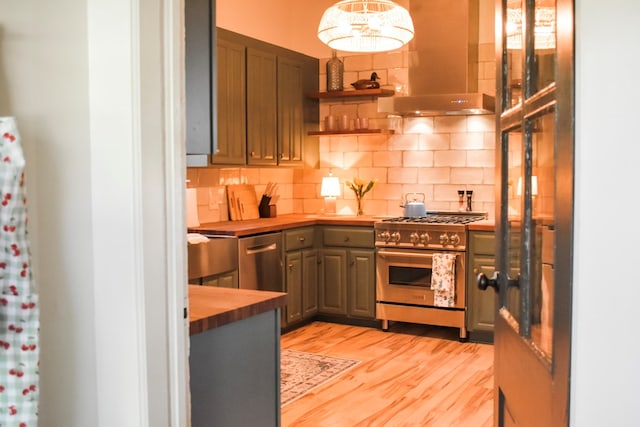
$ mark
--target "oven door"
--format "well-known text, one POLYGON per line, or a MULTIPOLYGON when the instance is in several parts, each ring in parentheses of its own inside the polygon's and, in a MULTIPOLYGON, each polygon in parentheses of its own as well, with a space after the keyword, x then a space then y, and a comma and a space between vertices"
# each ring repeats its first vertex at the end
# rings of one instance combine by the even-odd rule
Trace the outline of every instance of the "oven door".
MULTIPOLYGON (((424 306, 434 306, 434 292, 431 288, 432 265, 434 251, 426 250, 404 250, 378 248, 376 258, 376 289, 378 302, 383 302, 424 306)), ((455 268, 455 308, 465 308, 465 252, 452 252, 456 255, 455 268)))

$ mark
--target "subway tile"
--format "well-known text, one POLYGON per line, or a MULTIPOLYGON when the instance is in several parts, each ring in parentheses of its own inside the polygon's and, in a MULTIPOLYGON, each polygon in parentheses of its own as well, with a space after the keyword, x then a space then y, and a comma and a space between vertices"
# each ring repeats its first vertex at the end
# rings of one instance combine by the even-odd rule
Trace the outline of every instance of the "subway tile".
POLYGON ((420 168, 418 172, 418 183, 423 184, 438 184, 449 183, 451 179, 451 168, 447 167, 430 167, 426 168, 420 168))
POLYGON ((254 168, 241 168, 240 173, 240 184, 256 184, 260 183, 260 169, 254 168))
POLYGON ((387 181, 390 183, 417 183, 417 176, 418 168, 412 167, 408 168, 389 168, 387 181))
POLYGON ((439 167, 443 167, 447 166, 452 167, 461 167, 466 165, 467 159, 467 152, 460 150, 448 150, 446 151, 435 151, 434 156, 434 166, 439 167))
POLYGON ((432 134, 434 131, 434 118, 430 117, 418 117, 414 118, 408 117, 403 119, 403 134, 432 134))
POLYGON ((331 151, 320 157, 320 166, 327 168, 345 168, 344 154, 340 152, 331 152, 331 151))
POLYGON ((419 141, 418 148, 421 150, 448 150, 450 147, 451 134, 447 133, 442 133, 438 134, 423 134, 419 135, 419 141))
POLYGON ((492 115, 478 115, 474 116, 469 116, 467 120, 467 132, 495 132, 495 117, 492 115))
MULTIPOLYGON (((388 70, 388 76, 387 85, 392 86, 395 91, 395 95, 398 96, 408 95, 408 68, 394 68, 388 70)), ((403 52, 403 59, 405 56, 403 52)))
POLYGON ((418 149, 419 143, 419 139, 418 135, 392 135, 389 140, 389 149, 393 151, 394 150, 403 150, 401 151, 410 150, 414 150, 418 149))
POLYGON ((469 132, 465 133, 455 133, 451 134, 451 143, 450 148, 453 150, 476 150, 484 148, 484 134, 480 132, 469 132))
POLYGON ((485 149, 495 149, 496 145, 496 138, 495 140, 496 135, 495 132, 484 132, 483 137, 483 145, 485 149))
POLYGON ((495 150, 476 150, 466 152, 467 160, 466 166, 470 167, 494 167, 495 163, 495 150))
POLYGON ((434 132, 439 133, 467 132, 467 116, 438 116, 434 118, 434 132))
POLYGON ((402 167, 402 159, 403 151, 377 151, 373 153, 373 167, 402 167))
POLYGON ((310 184, 312 183, 300 184, 296 183, 292 185, 293 191, 292 198, 310 198, 319 197, 319 189, 321 184, 310 184))
POLYGON ((341 57, 339 54, 338 56, 343 62, 345 72, 352 71, 368 70, 372 69, 373 61, 373 56, 370 54, 362 54, 360 55, 352 55, 341 57))
POLYGON ((418 184, 403 184, 401 193, 395 197, 405 202, 408 193, 410 196, 414 193, 419 194, 419 195, 424 194, 426 200, 433 200, 433 197, 435 185, 430 183, 422 183, 418 184))
POLYGON ((346 152, 343 157, 344 161, 344 167, 348 168, 361 167, 370 167, 373 165, 371 152, 346 152))
POLYGON ((391 199, 397 200, 402 191, 402 184, 399 183, 395 184, 382 183, 378 183, 372 191, 375 198, 378 199, 390 200, 391 199))
POLYGON ((483 179, 482 183, 487 185, 491 185, 493 186, 495 182, 495 175, 496 171, 494 167, 490 167, 492 168, 483 168, 483 179))
POLYGON ((344 136, 340 137, 331 137, 330 151, 333 152, 341 152, 341 153, 358 151, 358 138, 355 136, 344 136))
POLYGON ((463 168, 451 168, 451 177, 450 184, 483 184, 484 178, 484 172, 483 168, 478 168, 467 167, 463 168))
MULTIPOLYGON (((211 167, 204 168, 198 168, 197 187, 206 187, 216 185, 220 185, 223 172, 219 169, 211 167)), ((237 169, 236 172, 237 175, 237 169)))
POLYGON ((357 151, 373 151, 375 152, 384 150, 385 152, 388 148, 387 142, 388 140, 388 135, 362 135, 357 137, 357 151))
POLYGON ((402 167, 426 167, 433 166, 433 157, 434 159, 433 151, 403 151, 403 156, 402 167))
POLYGON ((388 52, 376 54, 373 55, 373 69, 383 69, 394 68, 403 66, 403 53, 399 51, 394 51, 392 52, 388 52))

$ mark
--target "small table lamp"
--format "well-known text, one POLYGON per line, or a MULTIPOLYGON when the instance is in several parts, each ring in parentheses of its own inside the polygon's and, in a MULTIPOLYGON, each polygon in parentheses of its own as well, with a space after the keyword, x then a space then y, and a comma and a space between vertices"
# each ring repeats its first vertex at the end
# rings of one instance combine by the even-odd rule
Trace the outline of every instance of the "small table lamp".
POLYGON ((333 176, 330 172, 329 176, 322 178, 321 196, 325 198, 325 214, 336 214, 336 197, 340 195, 340 183, 338 178, 333 176))

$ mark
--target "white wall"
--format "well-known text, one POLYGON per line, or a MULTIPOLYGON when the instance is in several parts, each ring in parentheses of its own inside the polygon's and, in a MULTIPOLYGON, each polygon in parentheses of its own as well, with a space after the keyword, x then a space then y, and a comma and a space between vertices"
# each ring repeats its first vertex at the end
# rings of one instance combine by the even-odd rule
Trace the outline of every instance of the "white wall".
POLYGON ((172 134, 173 109, 181 112, 175 87, 167 84, 180 61, 162 47, 181 35, 164 33, 163 13, 171 29, 172 14, 181 13, 181 2, 156 0, 114 0, 107 2, 80 0, 39 2, 0 0, 0 114, 16 116, 25 149, 30 237, 35 276, 41 301, 40 426, 157 426, 186 424, 184 356, 169 360, 169 350, 177 346, 184 351, 185 345, 182 316, 185 273, 183 199, 185 162, 183 143, 172 134), (170 95, 175 97, 173 106, 163 104, 170 95))
POLYGON ((638 163, 640 148, 637 126, 640 112, 637 101, 640 97, 640 87, 635 83, 640 75, 640 59, 637 54, 637 42, 640 38, 640 4, 632 0, 614 0, 605 4, 596 0, 576 1, 576 146, 575 257, 572 366, 571 425, 576 427, 593 426, 640 426, 640 414, 638 410, 640 382, 640 346, 637 339, 638 308, 640 301, 640 287, 637 268, 640 254, 640 229, 635 222, 638 203, 635 196, 640 180, 638 163))
MULTIPOLYGON (((121 345, 135 336, 140 320, 133 315, 130 289, 133 275, 128 271, 117 271, 108 283, 96 276, 96 271, 112 261, 109 256, 94 258, 95 232, 108 232, 125 244, 112 246, 114 256, 123 256, 117 251, 132 251, 129 229, 134 220, 125 218, 126 229, 114 227, 104 218, 126 208, 136 183, 122 176, 119 171, 131 172, 132 153, 125 146, 132 129, 123 115, 114 114, 110 133, 99 141, 113 144, 113 154, 102 162, 93 158, 89 115, 105 120, 122 105, 131 103, 121 84, 126 76, 96 82, 117 89, 104 111, 90 109, 88 54, 101 51, 95 44, 87 45, 87 12, 101 14, 107 27, 122 21, 112 13, 118 6, 126 16, 128 1, 96 2, 73 0, 34 3, 0 0, 0 114, 17 116, 28 159, 27 179, 35 271, 42 302, 41 426, 137 426, 140 415, 132 406, 139 398, 139 349, 121 345), (97 166, 110 173, 125 197, 106 191, 103 179, 96 188, 97 166), (99 347, 125 361, 120 372, 104 354, 107 365, 98 368, 95 350, 99 347), (134 317, 134 324, 122 326, 118 321, 109 329, 106 312, 116 319, 122 316, 134 317), (96 284, 114 287, 105 299, 97 299, 96 284), (105 410, 127 401, 117 414, 104 414, 105 410), (93 200, 114 197, 110 208, 93 200), (121 290, 121 304, 111 300, 121 290), (94 212, 96 206, 105 207, 105 212, 94 212), (110 416, 122 417, 112 424, 110 416), (95 229, 96 224, 109 229, 95 229), (101 306, 97 318, 93 313, 101 306), (93 220, 105 220, 104 225, 93 220)), ((634 0, 615 0, 604 7, 597 0, 580 0, 576 7, 577 114, 576 169, 576 217, 571 416, 572 426, 634 426, 640 424, 636 395, 640 385, 640 353, 635 337, 640 290, 636 270, 640 233, 634 222, 640 148, 636 132, 639 64, 635 54, 640 7, 634 0), (602 218, 603 213, 630 214, 625 220, 602 218)), ((155 159, 142 188, 159 192, 153 181, 160 180, 155 159)), ((145 233, 162 232, 154 222, 164 213, 158 210, 145 233)), ((168 423, 169 416, 157 406, 157 419, 168 423)), ((109 65, 121 73, 120 64, 109 65)), ((104 46, 111 50, 123 46, 104 46)), ((160 300, 152 311, 164 304, 160 300)))

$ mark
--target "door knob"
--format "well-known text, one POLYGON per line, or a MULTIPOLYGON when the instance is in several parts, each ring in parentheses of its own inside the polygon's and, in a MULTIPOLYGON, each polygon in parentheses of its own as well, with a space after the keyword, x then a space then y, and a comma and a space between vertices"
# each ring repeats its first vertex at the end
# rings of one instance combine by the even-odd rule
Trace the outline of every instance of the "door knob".
POLYGON ((495 272, 492 278, 490 279, 483 273, 479 273, 477 277, 477 284, 479 289, 483 291, 489 287, 493 287, 495 292, 499 291, 498 283, 499 277, 499 273, 495 272))
MULTIPOLYGON (((495 292, 499 292, 499 287, 500 273, 496 271, 491 279, 490 279, 483 273, 478 274, 477 279, 477 284, 479 289, 484 291, 489 287, 493 287, 495 292)), ((519 288, 519 277, 515 279, 507 279, 507 287, 515 287, 519 288)))

